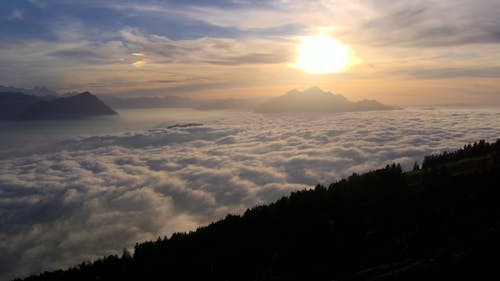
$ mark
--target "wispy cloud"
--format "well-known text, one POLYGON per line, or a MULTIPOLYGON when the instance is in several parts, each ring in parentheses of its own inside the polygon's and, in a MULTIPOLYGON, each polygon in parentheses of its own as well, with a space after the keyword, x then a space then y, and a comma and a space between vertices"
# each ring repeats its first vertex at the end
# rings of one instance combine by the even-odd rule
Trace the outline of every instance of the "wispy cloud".
POLYGON ((24 20, 24 12, 22 10, 18 9, 13 9, 8 17, 9 20, 24 20))
MULTIPOLYGON (((359 81, 369 79, 425 79, 424 75, 414 75, 420 73, 435 74, 434 79, 451 79, 450 72, 438 72, 451 68, 456 69, 456 78, 469 78, 496 79, 495 71, 476 71, 481 68, 492 69, 499 67, 500 25, 496 11, 500 9, 498 1, 490 0, 437 1, 433 0, 411 1, 364 0, 312 1, 138 1, 20 1, 0 7, 3 22, 0 26, 1 48, 0 83, 31 87, 25 83, 40 83, 67 89, 73 87, 83 90, 98 82, 102 87, 89 89, 109 92, 151 90, 141 82, 148 80, 165 80, 188 81, 190 72, 197 79, 201 68, 210 85, 233 85, 247 87, 242 77, 262 77, 256 85, 264 87, 274 87, 277 81, 286 81, 292 84, 328 83, 333 86, 333 81, 344 80, 359 81), (309 76, 289 69, 295 58, 295 49, 300 37, 321 32, 328 34, 349 45, 359 59, 349 70, 334 77, 309 76), (115 80, 129 80, 131 88, 116 87, 115 80), (144 52, 147 56, 142 60, 132 54, 144 52)), ((171 87, 190 88, 186 83, 171 87)), ((407 94, 416 95, 420 93, 404 89, 407 94)), ((356 87, 350 85, 346 90, 357 91, 356 87)), ((374 91, 368 91, 364 97, 371 97, 374 91)), ((190 80, 199 85, 199 79, 190 80)))
POLYGON ((381 0, 376 2, 381 6, 378 15, 364 22, 361 26, 361 35, 368 44, 392 45, 406 47, 442 47, 472 44, 500 43, 500 22, 494 11, 500 9, 500 3, 488 0, 474 1, 467 1, 463 0, 457 1, 401 1, 397 3, 381 0))

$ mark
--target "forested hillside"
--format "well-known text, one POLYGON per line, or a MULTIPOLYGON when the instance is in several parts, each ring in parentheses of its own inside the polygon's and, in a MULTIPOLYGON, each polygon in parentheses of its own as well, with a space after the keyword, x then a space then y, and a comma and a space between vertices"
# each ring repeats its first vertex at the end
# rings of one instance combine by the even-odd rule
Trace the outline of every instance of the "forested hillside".
POLYGON ((170 237, 136 244, 133 254, 125 250, 122 256, 111 256, 91 262, 87 262, 70 269, 44 273, 24 280, 413 280, 480 280, 489 274, 500 277, 496 269, 500 267, 500 139, 496 143, 478 142, 451 153, 446 153, 426 157, 421 168, 417 165, 410 171, 403 171, 399 164, 390 165, 382 169, 362 174, 356 174, 327 186, 318 185, 313 189, 296 192, 273 203, 248 209, 243 215, 229 215, 224 219, 189 233, 177 233, 170 237))

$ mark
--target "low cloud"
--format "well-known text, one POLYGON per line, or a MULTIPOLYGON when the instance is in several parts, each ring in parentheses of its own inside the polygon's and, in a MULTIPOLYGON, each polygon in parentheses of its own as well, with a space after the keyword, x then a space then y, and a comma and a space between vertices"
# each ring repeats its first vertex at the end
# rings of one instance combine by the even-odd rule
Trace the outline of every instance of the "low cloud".
POLYGON ((249 113, 228 114, 225 118, 204 120, 204 125, 188 126, 173 126, 160 124, 146 131, 72 138, 50 144, 37 154, 4 157, 0 162, 0 256, 0 275, 2 279, 76 264, 84 260, 118 252, 124 247, 132 247, 134 243, 181 231, 189 230, 222 217, 228 213, 238 213, 249 207, 274 200, 295 190, 306 188, 319 182, 327 184, 355 172, 361 172, 381 167, 394 161, 401 162, 404 167, 410 168, 415 160, 421 161, 424 155, 445 150, 451 150, 478 139, 493 140, 498 137, 497 123, 498 113, 491 111, 414 110, 408 109, 404 111, 352 113, 325 115, 264 115, 249 113))

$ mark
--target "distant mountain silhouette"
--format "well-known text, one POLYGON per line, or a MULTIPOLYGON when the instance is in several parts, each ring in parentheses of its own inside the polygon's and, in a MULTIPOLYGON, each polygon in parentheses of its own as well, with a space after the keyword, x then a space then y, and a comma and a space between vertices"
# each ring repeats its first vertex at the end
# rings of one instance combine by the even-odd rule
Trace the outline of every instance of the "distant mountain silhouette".
POLYGON ((95 96, 88 92, 81 93, 76 95, 49 99, 28 95, 21 93, 5 93, 0 93, 0 119, 5 120, 35 120, 58 119, 72 119, 103 115, 112 115, 117 113, 105 104, 95 96))
MULTIPOLYGON (((116 108, 192 108, 206 110, 235 109, 252 110, 263 113, 282 112, 345 112, 379 110, 390 110, 397 109, 396 107, 385 105, 373 100, 364 100, 357 102, 350 101, 341 95, 323 91, 318 87, 312 87, 303 91, 294 89, 281 96, 276 97, 266 100, 260 98, 246 99, 214 99, 198 100, 185 97, 168 95, 166 96, 150 96, 124 97, 105 95, 98 97, 103 101, 110 106, 116 108)), ((2 86, 0 84, 0 94, 7 92, 12 93, 22 93, 26 95, 34 96, 40 99, 49 100, 64 98, 72 96, 77 96, 79 94, 73 92, 62 95, 45 87, 35 87, 30 89, 2 86)), ((52 118, 76 118, 74 117, 58 117, 58 115, 65 116, 62 112, 52 114, 52 118)), ((34 117, 27 113, 24 118, 36 118, 34 117)), ((4 116, 8 113, 0 114, 0 119, 6 119, 4 116)), ((48 111, 42 115, 49 116, 48 111)))
POLYGON ((281 96, 269 99, 259 98, 253 98, 201 99, 194 99, 186 97, 172 95, 160 96, 146 96, 124 97, 113 95, 104 95, 99 97, 106 103, 114 108, 125 108, 129 109, 140 108, 191 108, 203 110, 254 110, 258 112, 341 112, 396 109, 396 107, 385 105, 373 100, 364 100, 357 102, 350 101, 341 95, 323 91, 317 87, 313 87, 304 91, 292 90, 281 96))
POLYGON ((19 118, 25 112, 35 104, 42 101, 42 99, 38 97, 33 96, 24 94, 20 92, 2 92, 0 95, 0 120, 15 120, 19 118))
POLYGON ((21 115, 21 119, 37 120, 44 119, 70 119, 87 117, 91 116, 108 115, 113 115, 117 113, 105 104, 95 96, 88 92, 84 92, 73 96, 59 98, 46 101, 42 101, 36 104, 21 115))
POLYGON ((382 104, 374 100, 365 100, 358 102, 352 102, 341 95, 323 91, 318 87, 313 87, 304 91, 292 90, 281 96, 269 99, 256 108, 256 112, 264 112, 268 113, 279 112, 346 112, 357 111, 380 110, 392 110, 397 108, 382 104))
POLYGON ((40 87, 38 86, 31 89, 22 88, 18 88, 10 86, 4 86, 0 85, 0 93, 9 92, 14 93, 19 92, 17 93, 22 93, 28 95, 46 98, 54 98, 60 95, 56 92, 49 89, 45 87, 40 87))

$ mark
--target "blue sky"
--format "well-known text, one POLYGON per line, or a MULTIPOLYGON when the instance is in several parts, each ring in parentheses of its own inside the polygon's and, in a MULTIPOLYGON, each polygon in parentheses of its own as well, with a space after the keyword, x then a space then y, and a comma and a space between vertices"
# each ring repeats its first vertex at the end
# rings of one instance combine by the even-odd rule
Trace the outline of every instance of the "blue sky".
POLYGON ((290 88, 304 88, 315 84, 355 99, 372 98, 398 104, 418 103, 424 100, 430 103, 443 103, 447 101, 482 103, 499 102, 500 52, 500 18, 496 15, 500 8, 500 2, 491 0, 397 1, 380 0, 248 1, 116 1, 2 0, 0 6, 0 84, 21 87, 44 85, 62 92, 90 90, 98 94, 133 95, 156 95, 177 94, 209 97, 248 97, 280 94, 290 88), (325 33, 349 46, 357 58, 350 68, 340 73, 324 75, 310 75, 291 66, 296 58, 296 49, 303 36, 311 36, 320 33, 325 33))

